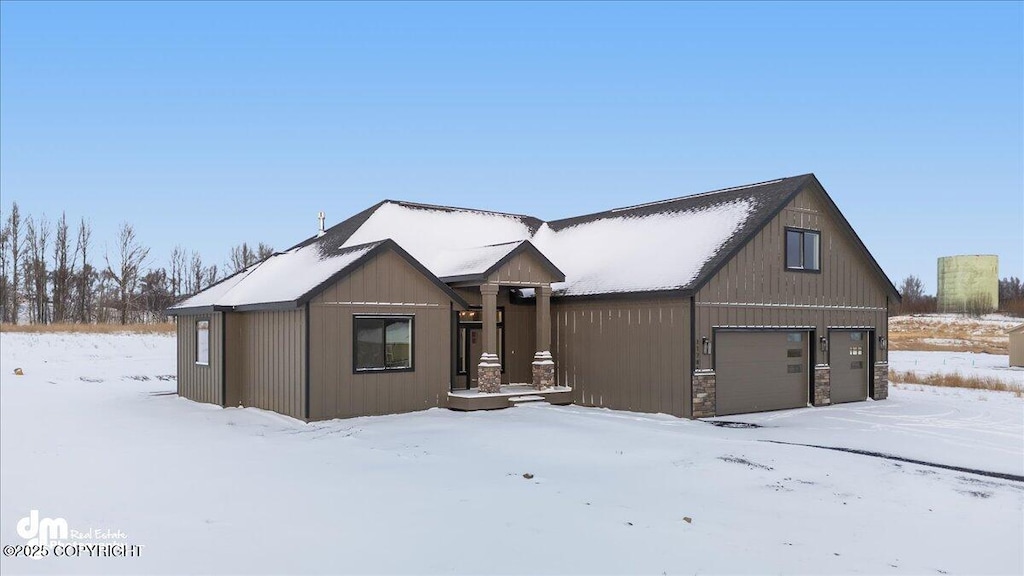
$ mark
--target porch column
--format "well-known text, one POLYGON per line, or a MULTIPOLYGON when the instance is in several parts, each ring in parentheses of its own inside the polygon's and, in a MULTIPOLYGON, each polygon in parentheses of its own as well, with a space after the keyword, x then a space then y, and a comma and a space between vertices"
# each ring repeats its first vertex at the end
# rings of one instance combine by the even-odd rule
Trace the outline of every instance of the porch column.
POLYGON ((532 365, 533 387, 539 390, 555 386, 554 369, 554 364, 550 348, 550 332, 551 328, 550 311, 550 303, 551 289, 550 285, 543 285, 535 289, 536 299, 536 352, 532 365))
POLYGON ((478 367, 478 384, 479 392, 486 393, 495 393, 500 391, 501 369, 500 361, 497 355, 497 307, 496 303, 498 290, 498 284, 482 284, 480 288, 482 297, 483 317, 483 350, 478 367))

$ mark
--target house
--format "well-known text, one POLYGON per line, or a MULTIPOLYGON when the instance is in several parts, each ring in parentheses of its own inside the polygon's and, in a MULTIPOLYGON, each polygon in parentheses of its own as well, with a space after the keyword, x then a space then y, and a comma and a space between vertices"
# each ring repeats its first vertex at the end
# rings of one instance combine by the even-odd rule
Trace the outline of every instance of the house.
POLYGON ((520 401, 541 400, 693 418, 887 398, 887 308, 900 295, 813 173, 549 222, 530 216, 385 200, 263 262, 234 275, 170 308, 178 323, 178 393, 186 398, 226 406, 254 406, 309 420, 406 412, 434 407, 461 409, 500 408, 520 401))
POLYGON ((1010 330, 1008 334, 1009 340, 1009 366, 1014 367, 1024 367, 1024 323, 1010 330))

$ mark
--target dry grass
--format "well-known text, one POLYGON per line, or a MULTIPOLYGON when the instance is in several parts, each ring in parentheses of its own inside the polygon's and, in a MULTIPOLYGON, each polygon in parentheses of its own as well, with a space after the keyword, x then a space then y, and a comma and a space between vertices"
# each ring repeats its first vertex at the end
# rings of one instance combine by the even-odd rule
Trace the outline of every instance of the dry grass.
POLYGON ((964 352, 998 354, 1008 354, 1008 337, 1006 333, 1007 327, 999 323, 962 319, 957 322, 943 321, 939 318, 924 316, 920 317, 898 317, 890 319, 889 336, 889 350, 938 351, 964 352))
POLYGON ((102 333, 106 334, 117 333, 162 334, 175 333, 175 323, 136 324, 123 325, 119 324, 38 324, 16 325, 3 322, 0 326, 0 332, 23 333, 102 333))
POLYGON ((942 387, 951 387, 984 390, 1008 392, 1014 393, 1018 398, 1024 397, 1024 390, 1017 386, 1005 382, 995 377, 989 376, 965 375, 957 372, 949 373, 941 373, 935 372, 927 374, 920 374, 914 371, 889 370, 889 381, 896 383, 918 384, 942 387))

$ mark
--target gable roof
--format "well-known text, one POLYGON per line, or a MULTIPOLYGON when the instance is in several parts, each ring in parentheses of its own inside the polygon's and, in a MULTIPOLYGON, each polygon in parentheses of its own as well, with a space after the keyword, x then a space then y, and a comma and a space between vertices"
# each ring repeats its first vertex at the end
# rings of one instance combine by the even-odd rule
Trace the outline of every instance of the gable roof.
POLYGON ((462 298, 391 239, 354 246, 332 249, 320 243, 303 243, 285 252, 276 254, 260 263, 253 265, 169 308, 166 312, 171 315, 207 312, 217 310, 241 311, 296 308, 304 304, 329 286, 337 282, 384 250, 391 250, 401 256, 461 306, 468 305, 462 298))
POLYGON ((502 266, 520 254, 529 252, 552 277, 555 282, 565 281, 565 274, 528 240, 521 240, 500 244, 457 250, 445 251, 437 256, 434 272, 445 282, 457 282, 484 281, 502 266))
MULTIPOLYGON (((803 190, 814 189, 823 199, 827 210, 841 229, 863 253, 892 296, 899 300, 899 293, 813 174, 795 176, 545 222, 533 216, 390 200, 382 201, 326 230, 324 235, 305 239, 284 254, 316 249, 321 263, 363 247, 389 242, 436 284, 483 279, 519 251, 532 250, 559 281, 553 285, 555 297, 615 295, 672 291, 685 295, 700 289, 803 190)), ((194 297, 204 304, 210 299, 234 302, 229 293, 246 294, 235 285, 243 279, 228 279, 225 286, 216 285, 194 297)), ((194 299, 188 299, 171 310, 180 309, 194 299)), ((249 277, 247 270, 245 283, 260 284, 249 277)), ((267 298, 245 297, 245 302, 267 298)), ((344 263, 334 260, 328 267, 344 263)), ((235 306, 254 306, 235 302, 235 306)), ((320 276, 314 272, 311 282, 320 276)))

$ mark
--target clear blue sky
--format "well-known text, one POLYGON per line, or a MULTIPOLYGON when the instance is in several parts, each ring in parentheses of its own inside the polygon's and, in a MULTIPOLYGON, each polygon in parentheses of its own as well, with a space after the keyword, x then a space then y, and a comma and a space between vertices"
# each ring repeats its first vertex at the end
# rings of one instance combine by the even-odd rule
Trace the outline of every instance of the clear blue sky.
POLYGON ((968 253, 997 253, 1002 275, 1024 276, 1024 11, 1021 3, 798 4, 367 4, 47 3, 3 2, 0 6, 0 187, 4 215, 13 200, 33 215, 89 217, 101 248, 122 220, 133 222, 161 266, 176 243, 202 252, 206 258, 223 264, 233 243, 266 241, 281 249, 315 232, 317 210, 325 210, 331 224, 384 198, 481 207, 553 218, 814 171, 895 282, 913 272, 933 291, 937 256, 968 253))

